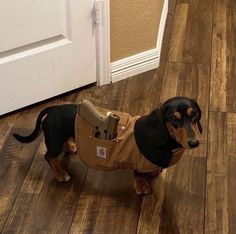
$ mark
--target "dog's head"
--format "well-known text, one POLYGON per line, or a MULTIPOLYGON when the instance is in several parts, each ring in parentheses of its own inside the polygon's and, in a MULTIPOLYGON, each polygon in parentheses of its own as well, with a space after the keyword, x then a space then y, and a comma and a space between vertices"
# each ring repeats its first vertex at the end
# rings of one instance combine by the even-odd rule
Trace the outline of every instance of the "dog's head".
POLYGON ((202 134, 202 127, 200 122, 201 116, 201 111, 199 106, 196 101, 185 97, 176 97, 169 99, 159 108, 155 110, 151 113, 150 123, 149 128, 146 129, 146 134, 153 143, 157 145, 163 145, 168 138, 168 134, 179 143, 182 147, 187 149, 194 148, 198 146, 200 142, 200 134, 202 134))
POLYGON ((198 146, 200 142, 199 134, 202 134, 202 127, 200 122, 201 116, 201 111, 199 106, 196 101, 185 97, 175 97, 166 101, 162 106, 163 112, 164 121, 171 136, 180 144, 185 148, 194 148, 198 146))

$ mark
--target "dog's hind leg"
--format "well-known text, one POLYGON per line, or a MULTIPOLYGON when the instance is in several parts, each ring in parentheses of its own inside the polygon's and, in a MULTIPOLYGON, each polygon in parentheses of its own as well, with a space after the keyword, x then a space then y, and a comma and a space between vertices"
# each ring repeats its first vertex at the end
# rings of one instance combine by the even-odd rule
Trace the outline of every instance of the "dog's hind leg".
POLYGON ((48 152, 45 154, 45 158, 49 164, 52 169, 55 179, 59 182, 69 181, 70 180, 70 176, 67 171, 62 168, 59 157, 51 157, 53 156, 48 153, 48 152))

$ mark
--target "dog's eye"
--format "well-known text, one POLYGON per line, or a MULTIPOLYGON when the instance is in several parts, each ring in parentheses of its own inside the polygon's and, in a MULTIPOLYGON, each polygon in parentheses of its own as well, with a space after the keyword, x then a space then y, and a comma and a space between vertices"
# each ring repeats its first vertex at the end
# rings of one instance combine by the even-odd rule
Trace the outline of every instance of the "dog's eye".
POLYGON ((195 117, 197 113, 194 109, 191 113, 191 117, 195 117))
POLYGON ((173 121, 177 121, 178 119, 174 116, 172 116, 171 119, 173 121))

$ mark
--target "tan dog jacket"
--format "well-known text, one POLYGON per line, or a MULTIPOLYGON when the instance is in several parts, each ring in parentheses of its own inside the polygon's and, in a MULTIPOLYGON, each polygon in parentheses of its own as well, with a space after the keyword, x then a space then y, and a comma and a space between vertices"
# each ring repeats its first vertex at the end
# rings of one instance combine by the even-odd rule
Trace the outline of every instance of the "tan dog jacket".
MULTIPOLYGON (((93 128, 87 120, 81 116, 77 115, 75 122, 75 127, 76 145, 79 156, 82 162, 86 165, 92 168, 102 170, 128 169, 132 169, 136 170, 140 172, 151 172, 163 169, 159 166, 154 164, 145 158, 141 153, 138 148, 135 140, 134 131, 134 126, 135 122, 140 116, 131 117, 128 113, 121 112, 115 111, 111 111, 116 114, 120 117, 117 131, 118 135, 116 139, 110 140, 104 140, 93 137, 93 128)), ((176 163, 180 159, 182 155, 184 150, 182 149, 173 154, 173 156, 169 165, 170 166, 176 163)), ((103 113, 107 113, 109 110, 99 109, 103 113)))

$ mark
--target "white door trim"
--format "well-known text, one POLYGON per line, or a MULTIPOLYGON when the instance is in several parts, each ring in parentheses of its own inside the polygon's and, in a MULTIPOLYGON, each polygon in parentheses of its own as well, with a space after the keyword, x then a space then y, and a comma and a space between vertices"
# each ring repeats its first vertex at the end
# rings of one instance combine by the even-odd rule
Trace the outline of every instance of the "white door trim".
POLYGON ((102 85, 121 80, 129 77, 149 70, 154 69, 159 67, 162 43, 164 32, 168 11, 168 0, 164 0, 164 3, 160 21, 159 28, 156 45, 156 48, 146 51, 137 54, 114 62, 110 63, 110 7, 109 0, 96 0, 102 2, 103 6, 103 12, 102 23, 98 25, 98 36, 97 40, 99 49, 98 54, 98 58, 100 58, 98 64, 98 85, 102 85))
POLYGON ((96 37, 97 59, 97 85, 100 85, 99 86, 111 83, 110 61, 110 4, 109 0, 95 0, 95 10, 96 32, 96 37))
POLYGON ((159 29, 157 39, 156 48, 159 52, 159 55, 161 55, 162 42, 164 34, 164 33, 166 22, 167 17, 168 13, 168 1, 170 0, 164 0, 164 3, 162 12, 160 20, 159 29))

